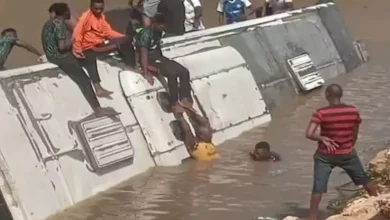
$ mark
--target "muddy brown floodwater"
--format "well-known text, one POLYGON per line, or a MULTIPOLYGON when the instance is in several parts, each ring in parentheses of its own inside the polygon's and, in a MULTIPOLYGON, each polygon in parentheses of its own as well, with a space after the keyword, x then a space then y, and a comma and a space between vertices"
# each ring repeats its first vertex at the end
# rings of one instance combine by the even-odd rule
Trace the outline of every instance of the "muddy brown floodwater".
MULTIPOLYGON (((249 220, 259 216, 283 217, 287 215, 305 215, 312 184, 312 156, 315 149, 315 144, 304 139, 305 127, 313 111, 324 104, 322 89, 308 95, 298 97, 290 102, 280 106, 272 111, 273 122, 266 128, 254 129, 219 146, 222 158, 214 163, 198 163, 190 160, 179 166, 166 168, 157 167, 142 175, 131 179, 112 189, 96 196, 58 214, 50 219, 89 220, 147 220, 151 219, 166 220, 214 220, 218 219, 231 220, 249 220), (264 139, 270 142, 273 149, 284 157, 281 163, 257 163, 249 160, 248 152, 256 142, 264 139)), ((352 73, 339 77, 333 81, 343 85, 345 89, 345 102, 356 105, 361 111, 363 122, 357 147, 363 160, 367 161, 371 156, 371 149, 380 148, 387 141, 390 130, 390 98, 390 51, 389 19, 390 0, 360 0, 348 1, 336 1, 356 37, 365 42, 371 57, 370 62, 352 73)), ((40 0, 39 4, 24 0, 1 0, 0 5, 0 27, 13 26, 19 30, 21 36, 39 47, 39 34, 42 23, 47 17, 46 11, 50 0, 40 0), (14 16, 19 14, 20 18, 14 16)), ((347 182, 348 178, 339 170, 335 170, 330 181, 330 190, 321 206, 324 210, 327 200, 337 197, 334 186, 347 182)), ((7 65, 12 67, 34 63, 34 58, 19 51, 15 51, 7 65)), ((215 25, 216 19, 215 10, 216 0, 204 0, 205 20, 209 26, 215 25)), ((81 10, 88 5, 88 1, 68 0, 76 10, 81 10)), ((108 5, 113 7, 127 4, 125 0, 107 0, 108 5)), ((313 4, 310 0, 304 1, 297 1, 298 6, 313 4)))

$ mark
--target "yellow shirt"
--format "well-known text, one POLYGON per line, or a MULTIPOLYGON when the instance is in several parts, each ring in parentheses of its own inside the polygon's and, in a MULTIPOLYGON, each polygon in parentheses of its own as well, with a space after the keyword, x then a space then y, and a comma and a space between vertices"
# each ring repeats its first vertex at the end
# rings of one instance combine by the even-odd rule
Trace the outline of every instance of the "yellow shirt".
POLYGON ((200 142, 198 143, 197 143, 194 149, 194 151, 192 151, 192 156, 197 160, 211 160, 219 158, 219 154, 217 152, 215 146, 211 143, 200 142))

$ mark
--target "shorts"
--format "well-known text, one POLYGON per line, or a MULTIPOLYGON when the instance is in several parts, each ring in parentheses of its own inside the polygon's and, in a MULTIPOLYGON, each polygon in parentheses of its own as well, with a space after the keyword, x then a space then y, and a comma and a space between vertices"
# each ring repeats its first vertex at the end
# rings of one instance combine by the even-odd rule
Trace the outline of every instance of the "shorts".
POLYGON ((158 10, 158 6, 161 1, 162 0, 145 0, 143 4, 144 13, 147 17, 152 18, 156 15, 158 10))
POLYGON ((314 159, 314 180, 312 193, 327 193, 327 187, 329 178, 333 168, 338 167, 342 168, 349 176, 351 178, 355 185, 367 185, 371 180, 368 176, 364 169, 362 164, 355 150, 349 154, 343 155, 335 155, 325 154, 320 152, 316 152, 313 157, 314 159))

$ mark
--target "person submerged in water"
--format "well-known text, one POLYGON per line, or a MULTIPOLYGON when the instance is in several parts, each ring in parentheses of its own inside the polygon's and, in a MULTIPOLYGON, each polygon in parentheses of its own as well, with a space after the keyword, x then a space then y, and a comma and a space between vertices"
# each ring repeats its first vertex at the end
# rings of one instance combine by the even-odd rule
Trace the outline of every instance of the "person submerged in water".
POLYGON ((260 142, 255 145, 255 149, 252 151, 250 153, 251 158, 256 161, 280 161, 281 159, 280 155, 270 150, 270 146, 268 142, 261 141, 263 142, 260 142))
POLYGON ((216 148, 212 142, 212 137, 213 131, 210 125, 208 118, 201 116, 195 112, 191 110, 182 108, 182 111, 177 115, 182 134, 183 140, 192 157, 197 160, 211 160, 219 158, 219 155, 216 148), (184 117, 183 113, 186 113, 189 118, 191 124, 194 129, 195 137, 193 134, 189 125, 184 117))

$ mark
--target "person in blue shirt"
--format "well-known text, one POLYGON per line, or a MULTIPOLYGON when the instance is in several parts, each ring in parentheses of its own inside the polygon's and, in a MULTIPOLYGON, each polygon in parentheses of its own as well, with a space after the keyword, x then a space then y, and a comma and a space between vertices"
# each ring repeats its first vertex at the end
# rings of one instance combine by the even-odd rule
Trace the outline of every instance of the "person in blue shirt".
POLYGON ((226 24, 232 24, 238 22, 247 20, 248 13, 248 9, 250 8, 252 4, 249 0, 220 0, 217 7, 217 11, 218 11, 220 15, 219 18, 219 22, 221 25, 226 24))

